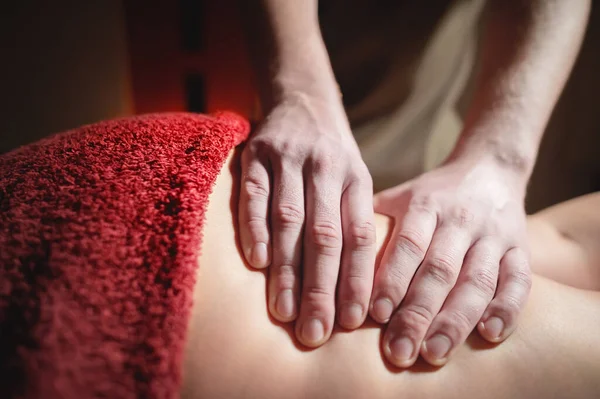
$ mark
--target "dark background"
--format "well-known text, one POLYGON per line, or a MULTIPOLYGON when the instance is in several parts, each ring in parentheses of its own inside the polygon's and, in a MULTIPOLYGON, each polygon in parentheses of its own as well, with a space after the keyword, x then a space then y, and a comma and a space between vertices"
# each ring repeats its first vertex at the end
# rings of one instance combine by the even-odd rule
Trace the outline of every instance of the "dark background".
MULTIPOLYGON (((78 1, 59 0, 55 1, 24 1, 0 6, 0 45, 2 57, 0 64, 0 153, 57 132, 100 120, 139 113, 173 111, 211 112, 218 109, 234 110, 252 119, 258 117, 258 107, 246 48, 235 0, 217 1, 199 0, 129 1, 109 0, 78 1)), ((600 190, 600 11, 596 2, 580 56, 547 130, 529 191, 528 209, 532 211, 575 196, 600 190)))

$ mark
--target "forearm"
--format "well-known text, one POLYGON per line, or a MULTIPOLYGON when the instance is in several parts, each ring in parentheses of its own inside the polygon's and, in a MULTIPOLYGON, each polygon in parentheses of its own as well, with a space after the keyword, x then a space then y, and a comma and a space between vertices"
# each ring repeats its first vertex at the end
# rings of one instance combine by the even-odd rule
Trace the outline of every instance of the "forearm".
POLYGON ((466 118, 464 131, 454 152, 453 157, 469 154, 480 154, 517 172, 521 183, 526 184, 534 164, 542 134, 572 67, 581 43, 590 7, 589 0, 574 1, 562 0, 513 0, 509 1, 491 0, 486 13, 486 27, 483 34, 479 73, 472 103, 466 118))
POLYGON ((316 96, 324 100, 339 99, 339 93, 319 28, 316 0, 304 1, 270 0, 239 1, 247 16, 248 37, 260 92, 263 109, 267 110, 290 93, 301 92, 316 96))

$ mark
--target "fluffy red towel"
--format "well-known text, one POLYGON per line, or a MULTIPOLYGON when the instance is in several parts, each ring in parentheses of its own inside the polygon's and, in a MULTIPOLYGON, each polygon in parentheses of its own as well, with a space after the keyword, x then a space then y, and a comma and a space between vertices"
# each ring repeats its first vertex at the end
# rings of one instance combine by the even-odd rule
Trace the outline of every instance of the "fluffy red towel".
POLYGON ((150 115, 99 123, 64 133, 0 156, 0 397, 39 398, 173 398, 179 395, 182 356, 204 214, 211 188, 229 151, 248 136, 249 124, 240 117, 225 113, 211 117, 187 114, 150 115))

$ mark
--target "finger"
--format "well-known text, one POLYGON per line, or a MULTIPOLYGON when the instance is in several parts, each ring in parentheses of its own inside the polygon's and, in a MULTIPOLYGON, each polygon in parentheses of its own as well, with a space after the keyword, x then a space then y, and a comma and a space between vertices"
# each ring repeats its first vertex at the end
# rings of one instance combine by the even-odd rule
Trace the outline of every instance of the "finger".
POLYGON ((500 342, 507 338, 515 329, 518 317, 525 305, 531 289, 532 280, 528 256, 521 248, 512 248, 505 254, 500 263, 498 286, 495 297, 488 306, 478 326, 478 330, 483 338, 491 342, 500 342))
POLYGON ((269 280, 269 306, 271 314, 277 319, 284 322, 293 320, 297 314, 297 306, 299 295, 299 275, 302 246, 302 233, 304 221, 304 199, 302 171, 300 167, 292 164, 284 163, 274 167, 274 190, 271 214, 271 222, 273 238, 273 254, 269 280))
POLYGON ((411 283, 405 299, 400 307, 392 317, 389 324, 384 337, 384 352, 390 362, 399 367, 407 367, 413 364, 417 357, 424 336, 455 283, 467 251, 471 243, 470 237, 465 230, 454 227, 440 227, 434 234, 430 247, 422 264, 411 283))
POLYGON ((474 244, 468 252, 466 257, 456 285, 452 290, 440 312, 434 319, 428 331, 420 353, 426 361, 433 365, 438 366, 444 365, 454 349, 463 343, 476 326, 486 308, 494 296, 497 284, 499 263, 504 249, 492 239, 482 239, 474 244))
POLYGON ((376 193, 373 197, 373 203, 375 211, 382 214, 391 215, 395 214, 398 210, 398 199, 407 201, 410 200, 410 193, 409 189, 411 182, 406 182, 398 186, 376 193))
POLYGON ((342 198, 342 217, 343 245, 338 297, 338 319, 341 326, 350 329, 359 327, 365 320, 372 288, 376 253, 376 243, 374 217, 372 202, 372 186, 369 181, 357 182, 350 185, 344 192, 342 198))
POLYGON ((387 322, 404 297, 411 281, 416 271, 423 260, 432 238, 436 225, 436 214, 423 210, 410 210, 394 227, 391 238, 385 250, 380 267, 376 273, 370 313, 374 320, 381 323, 387 322))
POLYGON ((242 156, 242 175, 239 205, 239 217, 240 239, 245 258, 252 267, 259 268, 267 267, 270 262, 270 240, 267 220, 270 189, 270 183, 265 161, 259 160, 248 146, 242 156))
POLYGON ((333 325, 335 310, 334 305, 336 284, 338 276, 342 244, 340 212, 341 184, 336 184, 335 180, 311 173, 311 179, 307 181, 306 192, 306 209, 307 215, 304 236, 304 251, 303 284, 299 318, 296 327, 297 336, 301 343, 310 347, 319 346, 329 338, 333 325))

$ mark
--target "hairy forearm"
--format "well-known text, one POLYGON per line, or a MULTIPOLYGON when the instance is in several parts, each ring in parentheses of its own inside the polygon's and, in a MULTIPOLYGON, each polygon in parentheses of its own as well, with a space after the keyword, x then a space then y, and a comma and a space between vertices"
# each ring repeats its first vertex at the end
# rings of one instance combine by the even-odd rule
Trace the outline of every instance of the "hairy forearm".
POLYGON ((488 5, 481 51, 480 69, 472 104, 467 114, 464 131, 454 152, 453 157, 476 153, 494 160, 516 172, 521 182, 525 184, 531 173, 543 132, 572 67, 581 43, 589 12, 590 0, 491 0, 488 5))
POLYGON ((268 109, 290 93, 302 92, 319 97, 326 101, 339 98, 338 90, 319 28, 316 0, 302 1, 272 0, 239 1, 247 16, 248 37, 262 101, 263 108, 268 109))

